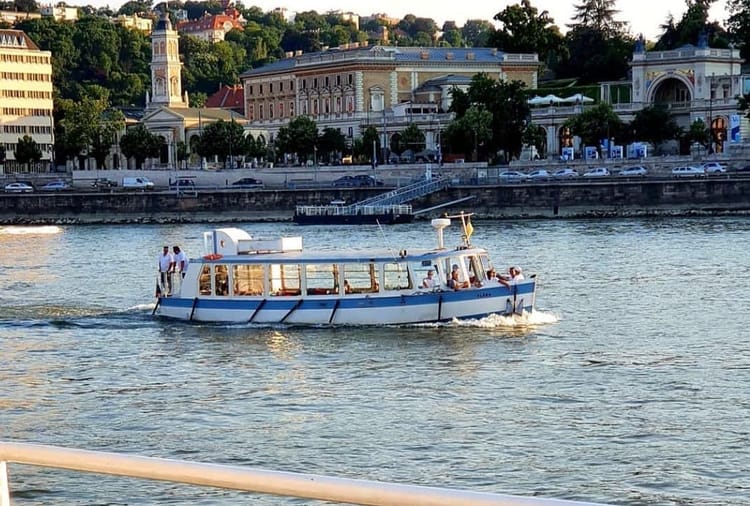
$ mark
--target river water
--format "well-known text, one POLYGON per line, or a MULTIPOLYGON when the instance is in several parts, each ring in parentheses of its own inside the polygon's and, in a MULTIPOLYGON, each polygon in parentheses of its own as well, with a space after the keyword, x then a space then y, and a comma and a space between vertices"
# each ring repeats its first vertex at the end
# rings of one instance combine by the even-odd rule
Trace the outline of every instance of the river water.
MULTIPOLYGON (((151 318, 157 258, 163 244, 181 244, 191 257, 200 255, 204 225, 169 225, 0 228, 0 431, 2 439, 307 473, 619 504, 745 505, 750 498, 750 307, 748 262, 750 219, 731 217, 565 221, 475 222, 474 244, 488 246, 500 268, 516 263, 539 276, 538 313, 527 321, 491 317, 471 322, 392 328, 308 328, 272 326, 192 324, 151 318)), ((299 504, 307 501, 10 465, 15 504, 299 504)), ((256 236, 303 235, 306 247, 355 248, 387 245, 395 250, 434 244, 434 234, 427 224, 374 227, 308 227, 268 223, 241 225, 256 236)))

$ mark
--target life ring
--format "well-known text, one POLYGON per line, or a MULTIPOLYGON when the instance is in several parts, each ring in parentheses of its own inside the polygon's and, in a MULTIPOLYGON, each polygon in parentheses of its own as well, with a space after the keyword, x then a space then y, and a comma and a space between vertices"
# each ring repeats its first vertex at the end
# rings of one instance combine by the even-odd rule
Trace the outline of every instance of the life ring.
POLYGON ((221 259, 223 256, 223 255, 215 253, 213 254, 209 254, 204 256, 203 258, 206 260, 212 261, 221 259))

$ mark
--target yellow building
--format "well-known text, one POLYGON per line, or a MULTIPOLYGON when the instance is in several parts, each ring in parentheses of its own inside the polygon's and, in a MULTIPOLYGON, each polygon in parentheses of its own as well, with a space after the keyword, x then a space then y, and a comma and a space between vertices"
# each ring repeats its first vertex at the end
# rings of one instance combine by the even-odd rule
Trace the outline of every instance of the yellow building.
POLYGON ((447 111, 450 104, 450 91, 454 85, 465 88, 472 76, 483 72, 497 79, 522 81, 530 88, 536 88, 539 63, 537 54, 510 54, 491 48, 435 48, 364 46, 353 44, 316 53, 290 55, 284 59, 244 73, 240 76, 245 93, 245 115, 254 129, 267 131, 267 138, 272 140, 280 128, 297 115, 306 115, 315 121, 319 128, 337 128, 351 141, 360 135, 368 125, 377 126, 388 146, 391 137, 411 123, 417 124, 426 134, 428 148, 434 148, 438 126, 451 120, 447 111))
POLYGON ((14 172, 26 169, 15 162, 15 151, 17 147, 18 139, 28 135, 38 143, 42 152, 42 162, 31 169, 36 172, 47 172, 53 157, 53 110, 51 52, 41 51, 31 39, 21 30, 0 30, 0 142, 4 145, 6 152, 5 172, 14 172))

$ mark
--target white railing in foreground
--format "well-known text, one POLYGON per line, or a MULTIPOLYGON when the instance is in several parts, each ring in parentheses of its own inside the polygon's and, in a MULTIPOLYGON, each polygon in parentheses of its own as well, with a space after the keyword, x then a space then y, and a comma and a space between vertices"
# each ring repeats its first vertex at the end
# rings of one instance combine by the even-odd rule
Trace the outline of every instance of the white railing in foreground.
POLYGON ((200 463, 66 448, 26 443, 0 442, 0 506, 10 506, 7 462, 96 473, 174 482, 294 497, 363 505, 386 506, 583 506, 594 504, 564 500, 529 498, 506 495, 351 479, 247 468, 235 466, 200 463))

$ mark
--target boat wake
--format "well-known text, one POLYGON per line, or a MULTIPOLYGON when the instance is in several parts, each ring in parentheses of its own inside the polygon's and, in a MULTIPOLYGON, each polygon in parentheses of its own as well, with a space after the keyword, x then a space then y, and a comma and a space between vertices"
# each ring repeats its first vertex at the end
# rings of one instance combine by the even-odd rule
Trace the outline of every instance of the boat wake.
POLYGON ((490 329, 497 328, 520 329, 533 328, 539 326, 557 323, 560 317, 553 313, 536 309, 530 313, 516 314, 505 316, 497 314, 492 314, 483 318, 479 319, 453 320, 452 322, 439 324, 441 326, 446 326, 490 329))
POLYGON ((11 235, 47 235, 58 234, 63 230, 58 226, 4 226, 0 228, 0 235, 4 234, 11 235))

